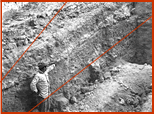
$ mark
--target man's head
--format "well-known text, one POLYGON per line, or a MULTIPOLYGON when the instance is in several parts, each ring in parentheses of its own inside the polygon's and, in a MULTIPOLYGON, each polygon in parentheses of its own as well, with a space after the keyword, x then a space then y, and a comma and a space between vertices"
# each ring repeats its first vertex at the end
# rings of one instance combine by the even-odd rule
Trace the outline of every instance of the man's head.
POLYGON ((45 63, 41 62, 39 63, 38 64, 39 70, 43 72, 44 74, 45 70, 46 72, 47 66, 45 63))

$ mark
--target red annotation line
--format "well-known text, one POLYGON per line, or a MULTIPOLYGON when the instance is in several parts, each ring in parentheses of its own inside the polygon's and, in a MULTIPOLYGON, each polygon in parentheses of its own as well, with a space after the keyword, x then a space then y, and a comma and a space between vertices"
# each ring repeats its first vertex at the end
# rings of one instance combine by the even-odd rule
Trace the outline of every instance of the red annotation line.
POLYGON ((43 102, 56 92, 70 81, 83 71, 87 68, 93 63, 101 57, 110 50, 123 40, 137 29, 141 26, 152 17, 153 16, 150 17, 137 27, 129 33, 119 41, 111 47, 97 58, 84 68, 80 71, 74 76, 62 85, 52 93, 46 98, 39 103, 35 106, 28 112, 30 112, 43 102))
POLYGON ((66 1, 63 5, 54 16, 44 28, 34 40, 24 52, 15 63, 5 75, 2 79, 3 80, 8 74, 12 69, 18 62, 27 51, 37 39, 46 28, 56 16, 66 4, 67 3, 66 1))

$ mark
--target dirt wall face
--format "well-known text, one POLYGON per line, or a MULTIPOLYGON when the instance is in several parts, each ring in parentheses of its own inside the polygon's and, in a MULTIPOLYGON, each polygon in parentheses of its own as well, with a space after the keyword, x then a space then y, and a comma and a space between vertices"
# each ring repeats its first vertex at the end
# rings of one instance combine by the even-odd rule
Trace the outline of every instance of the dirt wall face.
MULTIPOLYGON (((12 111, 28 111, 36 105, 36 96, 30 89, 29 85, 35 73, 38 71, 37 64, 41 61, 48 63, 55 61, 56 67, 49 74, 51 92, 55 91, 59 87, 65 82, 81 70, 87 65, 102 54, 139 25, 140 22, 143 22, 146 17, 143 18, 140 12, 136 9, 134 13, 130 13, 134 6, 130 3, 68 3, 45 30, 31 47, 6 77, 2 82, 3 98, 3 112, 12 111), (14 101, 19 102, 14 105, 14 101), (10 109, 6 109, 9 105, 10 109)), ((151 29, 146 29, 151 27, 151 21, 148 21, 143 27, 134 32, 118 44, 98 60, 91 65, 91 69, 87 68, 75 78, 58 91, 51 97, 54 102, 52 105, 56 111, 62 111, 56 103, 61 101, 55 101, 54 97, 59 95, 68 99, 70 104, 83 99, 85 93, 94 89, 93 83, 98 80, 102 82, 107 79, 104 75, 114 63, 117 59, 122 59, 129 62, 142 63, 150 63, 152 53, 147 50, 153 48, 147 43, 151 43, 151 29), (144 56, 138 55, 143 53, 144 56), (144 38, 148 35, 148 39, 144 38), (144 35, 140 36, 139 33, 144 35)), ((44 27, 50 20, 57 10, 56 7, 60 7, 63 3, 57 3, 53 5, 52 3, 29 3, 22 7, 20 11, 14 11, 13 15, 10 17, 3 18, 3 40, 2 38, 3 46, 3 77, 6 73, 44 27), (46 8, 49 6, 57 6, 50 8, 46 8)), ((138 4, 134 7, 141 7, 142 5, 138 4)), ((149 14, 146 11, 145 14, 149 14)))
MULTIPOLYGON (((137 30, 136 47, 136 53, 134 58, 134 62, 142 64, 145 63, 151 64, 152 66, 152 18, 149 20, 137 30)), ((135 8, 135 12, 138 16, 137 23, 139 25, 145 20, 152 15, 152 3, 148 2, 139 2, 141 3, 137 3, 135 8)))

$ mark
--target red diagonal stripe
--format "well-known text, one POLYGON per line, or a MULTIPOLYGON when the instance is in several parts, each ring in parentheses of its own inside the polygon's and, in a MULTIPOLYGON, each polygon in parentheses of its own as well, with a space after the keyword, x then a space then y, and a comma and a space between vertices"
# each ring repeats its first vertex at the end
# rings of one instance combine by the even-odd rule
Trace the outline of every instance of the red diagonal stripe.
POLYGON ((15 63, 5 75, 2 79, 3 80, 13 68, 18 62, 27 51, 37 39, 46 28, 56 16, 66 4, 67 3, 66 1, 63 5, 54 16, 44 28, 34 40, 24 52, 15 63))
POLYGON ((93 63, 101 57, 110 50, 118 44, 128 36, 141 26, 153 16, 150 17, 137 27, 129 33, 119 41, 111 47, 97 58, 84 68, 80 71, 74 76, 62 85, 52 93, 46 98, 39 103, 35 106, 28 112, 30 112, 43 102, 47 99, 57 91, 65 85, 79 74, 87 68, 93 63))

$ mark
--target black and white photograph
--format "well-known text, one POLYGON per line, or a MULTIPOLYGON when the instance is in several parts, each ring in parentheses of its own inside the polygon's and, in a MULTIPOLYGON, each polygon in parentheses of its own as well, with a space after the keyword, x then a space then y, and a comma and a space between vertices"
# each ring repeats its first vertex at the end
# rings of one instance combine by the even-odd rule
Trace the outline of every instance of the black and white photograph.
POLYGON ((152 112, 152 2, 2 2, 2 51, 2 107, 2 112, 152 112))

